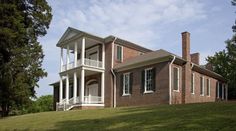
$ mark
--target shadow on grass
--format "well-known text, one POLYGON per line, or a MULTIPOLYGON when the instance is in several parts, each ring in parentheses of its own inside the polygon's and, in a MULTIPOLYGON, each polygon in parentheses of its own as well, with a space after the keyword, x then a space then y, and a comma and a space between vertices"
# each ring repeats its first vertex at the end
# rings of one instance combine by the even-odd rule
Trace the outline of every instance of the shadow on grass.
MULTIPOLYGON (((205 108, 200 107, 202 106, 188 106, 184 108, 180 106, 171 106, 164 108, 158 109, 158 106, 154 107, 128 108, 122 108, 118 111, 116 115, 108 117, 105 117, 97 119, 91 119, 73 120, 63 121, 55 124, 56 130, 105 130, 166 130, 224 130, 236 130, 236 114, 230 114, 230 111, 228 112, 223 111, 219 108, 210 105, 205 108)), ((235 108, 231 110, 235 110, 235 108)))

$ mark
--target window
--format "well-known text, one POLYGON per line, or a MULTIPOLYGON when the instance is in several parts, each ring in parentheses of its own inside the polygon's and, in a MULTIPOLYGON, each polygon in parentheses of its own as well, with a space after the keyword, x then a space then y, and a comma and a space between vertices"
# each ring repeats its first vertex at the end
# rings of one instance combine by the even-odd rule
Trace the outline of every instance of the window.
POLYGON ((130 73, 127 73, 123 74, 123 95, 129 95, 130 93, 130 73))
POLYGON ((200 95, 203 96, 204 96, 204 77, 202 77, 204 76, 200 77, 200 95))
POLYGON ((145 69, 145 81, 144 85, 145 83, 144 87, 145 91, 144 89, 144 93, 153 92, 154 84, 153 86, 154 77, 153 79, 154 74, 152 74, 156 72, 153 72, 153 69, 151 68, 147 68, 149 69, 145 69))
POLYGON ((123 50, 122 46, 118 46, 117 44, 116 49, 116 60, 121 61, 123 60, 123 50))
POLYGON ((194 89, 195 91, 194 87, 195 89, 195 74, 193 72, 191 75, 191 93, 194 94, 194 89))
POLYGON ((208 77, 207 82, 207 96, 210 96, 210 79, 208 77))
POLYGON ((173 73, 173 78, 174 76, 173 82, 173 87, 174 85, 173 89, 176 91, 179 91, 179 68, 175 67, 172 69, 174 70, 173 73))

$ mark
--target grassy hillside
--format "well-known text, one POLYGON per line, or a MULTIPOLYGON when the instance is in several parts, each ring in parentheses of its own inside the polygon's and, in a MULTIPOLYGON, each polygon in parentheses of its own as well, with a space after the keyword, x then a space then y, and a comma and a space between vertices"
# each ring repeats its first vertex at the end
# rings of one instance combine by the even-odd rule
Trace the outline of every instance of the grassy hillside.
POLYGON ((78 110, 62 112, 50 112, 30 114, 0 119, 0 130, 12 130, 16 129, 25 130, 79 130, 83 131, 84 130, 224 130, 229 131, 236 130, 236 102, 221 102, 219 103, 189 104, 183 105, 171 105, 173 106, 166 105, 146 107, 118 108, 114 109, 110 108, 93 110, 78 110))

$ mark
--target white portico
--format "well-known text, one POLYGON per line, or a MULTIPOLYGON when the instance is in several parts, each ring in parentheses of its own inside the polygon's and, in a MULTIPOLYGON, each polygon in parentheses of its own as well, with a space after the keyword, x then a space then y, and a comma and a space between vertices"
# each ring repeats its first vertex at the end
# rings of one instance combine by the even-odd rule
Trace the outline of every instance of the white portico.
POLYGON ((60 59, 60 71, 59 76, 60 74, 59 95, 59 101, 57 104, 57 110, 68 110, 76 106, 104 106, 104 81, 105 75, 104 77, 105 59, 105 47, 103 39, 71 28, 68 28, 67 30, 58 43, 57 46, 61 48, 60 59), (96 76, 96 78, 92 77, 96 76))

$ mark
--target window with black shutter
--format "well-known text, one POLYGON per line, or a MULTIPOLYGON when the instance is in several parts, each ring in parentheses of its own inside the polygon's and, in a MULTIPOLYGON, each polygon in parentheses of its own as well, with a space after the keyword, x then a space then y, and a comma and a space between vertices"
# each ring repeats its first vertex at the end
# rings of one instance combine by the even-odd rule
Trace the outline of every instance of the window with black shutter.
POLYGON ((123 76, 123 96, 126 95, 130 95, 130 73, 124 73, 123 76))
POLYGON ((153 68, 147 68, 149 69, 145 69, 144 76, 144 93, 150 93, 154 91, 155 91, 155 79, 154 81, 155 73, 155 69, 153 68))

